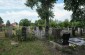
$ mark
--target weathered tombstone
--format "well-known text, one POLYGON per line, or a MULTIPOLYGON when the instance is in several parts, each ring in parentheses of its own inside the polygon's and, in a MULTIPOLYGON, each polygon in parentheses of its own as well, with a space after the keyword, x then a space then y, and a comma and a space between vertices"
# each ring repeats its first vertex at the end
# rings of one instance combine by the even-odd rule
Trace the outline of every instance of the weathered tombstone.
POLYGON ((27 37, 26 32, 26 27, 22 27, 22 40, 26 41, 26 35, 27 37))
POLYGON ((12 37, 12 27, 10 26, 11 27, 7 27, 7 32, 6 32, 8 37, 12 37))
POLYGON ((49 28, 49 35, 52 35, 52 28, 49 28))
POLYGON ((79 36, 80 36, 84 35, 81 33, 83 32, 82 28, 78 28, 78 32, 79 36))
POLYGON ((52 31, 52 35, 53 35, 55 40, 53 41, 58 42, 59 42, 60 38, 61 40, 61 34, 60 36, 61 29, 56 29, 55 27, 52 31))
POLYGON ((84 36, 85 33, 85 28, 82 28, 82 32, 84 36))
POLYGON ((79 27, 78 29, 78 34, 80 37, 80 31, 81 31, 79 27))
POLYGON ((43 39, 45 34, 45 30, 41 27, 39 27, 41 26, 37 27, 34 29, 34 33, 37 38, 42 39, 43 39))

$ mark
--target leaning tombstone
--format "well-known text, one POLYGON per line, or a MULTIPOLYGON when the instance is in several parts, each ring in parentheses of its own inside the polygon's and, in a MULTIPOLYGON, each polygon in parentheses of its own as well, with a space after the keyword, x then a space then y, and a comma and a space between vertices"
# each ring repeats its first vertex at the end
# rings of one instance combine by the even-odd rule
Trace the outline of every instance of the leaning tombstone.
POLYGON ((20 38, 24 41, 26 41, 26 35, 27 37, 26 32, 26 27, 23 26, 22 29, 22 38, 20 38))

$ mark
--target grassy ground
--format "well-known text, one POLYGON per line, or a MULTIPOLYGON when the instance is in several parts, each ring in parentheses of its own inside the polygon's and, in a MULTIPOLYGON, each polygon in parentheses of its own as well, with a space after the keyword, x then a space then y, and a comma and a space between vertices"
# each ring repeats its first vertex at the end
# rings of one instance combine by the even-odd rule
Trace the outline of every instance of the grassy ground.
POLYGON ((18 46, 13 46, 9 43, 11 43, 9 39, 4 39, 0 40, 0 42, 2 42, 3 43, 0 50, 0 55, 53 55, 55 54, 51 52, 48 46, 44 43, 43 42, 43 41, 38 40, 25 42, 20 42, 18 46))

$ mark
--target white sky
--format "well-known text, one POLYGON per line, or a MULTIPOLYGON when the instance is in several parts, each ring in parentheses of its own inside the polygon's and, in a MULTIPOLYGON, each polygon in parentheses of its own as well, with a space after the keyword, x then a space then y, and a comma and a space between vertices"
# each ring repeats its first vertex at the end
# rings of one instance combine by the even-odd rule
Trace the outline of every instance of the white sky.
MULTIPOLYGON (((11 23, 13 23, 15 19, 16 22, 18 22, 22 19, 27 18, 27 19, 33 21, 31 22, 36 22, 34 21, 39 19, 38 16, 38 15, 35 10, 32 10, 24 5, 24 3, 27 1, 25 0, 0 0, 0 15, 3 19, 5 24, 7 20, 10 20, 11 23)), ((56 3, 54 9, 53 9, 55 16, 53 19, 55 20, 55 19, 60 21, 64 21, 65 19, 69 19, 70 21, 72 12, 70 11, 68 11, 64 10, 64 4, 62 3, 56 3)))

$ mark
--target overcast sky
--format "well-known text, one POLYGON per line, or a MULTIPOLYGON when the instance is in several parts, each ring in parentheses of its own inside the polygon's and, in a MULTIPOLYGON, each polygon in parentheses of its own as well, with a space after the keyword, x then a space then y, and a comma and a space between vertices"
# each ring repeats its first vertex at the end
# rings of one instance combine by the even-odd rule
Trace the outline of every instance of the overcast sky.
MULTIPOLYGON (((0 0, 0 15, 3 19, 3 20, 5 24, 7 20, 11 20, 10 21, 12 24, 15 20, 15 22, 19 22, 21 19, 26 18, 29 20, 33 21, 31 22, 36 22, 34 21, 40 19, 38 17, 38 13, 37 15, 36 10, 32 10, 28 7, 27 7, 23 4, 27 1, 25 0, 0 0)), ((68 11, 64 10, 64 4, 62 0, 59 0, 55 5, 53 10, 55 15, 56 16, 52 19, 56 20, 54 19, 58 20, 63 21, 66 19, 69 19, 70 21, 72 12, 70 11, 68 11)))

